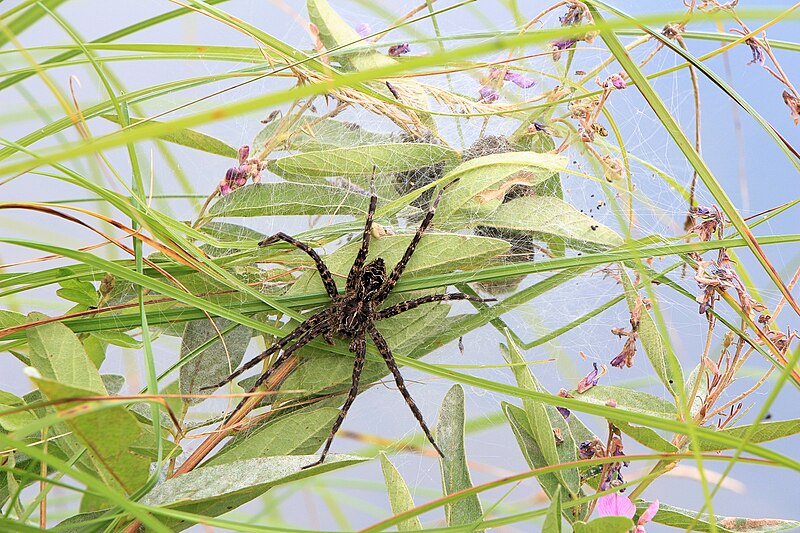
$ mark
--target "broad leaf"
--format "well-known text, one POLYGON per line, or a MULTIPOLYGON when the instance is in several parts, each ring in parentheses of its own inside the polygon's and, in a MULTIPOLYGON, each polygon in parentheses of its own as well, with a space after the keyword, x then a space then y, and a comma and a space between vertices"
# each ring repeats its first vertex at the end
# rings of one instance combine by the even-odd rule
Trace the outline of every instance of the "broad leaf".
POLYGON ((365 188, 368 184, 368 177, 372 175, 375 166, 383 173, 395 173, 430 166, 441 161, 454 161, 457 156, 455 151, 445 146, 425 143, 394 143, 361 146, 303 153, 269 161, 268 169, 279 176, 314 178, 337 176, 348 178, 362 178, 356 182, 365 188))
MULTIPOLYGON (((696 519, 697 512, 672 506, 664 503, 660 503, 658 512, 653 519, 653 522, 685 530, 692 524, 691 531, 704 532, 733 533, 766 533, 789 530, 800 527, 800 522, 794 520, 727 517, 717 517, 716 528, 713 529, 708 521, 702 518, 696 519)), ((637 513, 642 513, 650 505, 650 501, 636 500, 637 513)))
MULTIPOLYGON (((753 434, 748 437, 747 442, 756 443, 760 443, 775 440, 800 433, 800 419, 793 419, 784 421, 764 422, 757 424, 757 427, 753 434)), ((720 432, 738 439, 742 439, 752 430, 752 425, 745 425, 736 427, 724 429, 720 432)), ((733 448, 716 443, 706 441, 701 438, 698 442, 700 450, 704 452, 720 451, 733 448)))
MULTIPOLYGON (((413 499, 404 479, 385 454, 382 451, 379 456, 392 512, 396 515, 409 510, 415 507, 413 499)), ((405 521, 398 523, 396 527, 398 531, 417 531, 423 529, 420 521, 418 517, 413 517, 405 521)))
POLYGON ((630 518, 619 516, 608 516, 594 519, 589 522, 574 522, 574 533, 628 533, 634 529, 634 523, 630 518))
POLYGON ((208 212, 212 217, 246 217, 302 215, 351 215, 362 217, 366 215, 369 205, 369 196, 326 184, 312 184, 287 182, 253 184, 238 189, 216 202, 208 212))
POLYGON ((611 401, 616 401, 616 409, 652 415, 663 418, 676 419, 677 413, 674 404, 650 394, 622 387, 602 385, 597 385, 582 393, 574 393, 575 399, 599 405, 605 405, 611 401))
MULTIPOLYGON (((38 370, 43 377, 56 381, 66 386, 72 386, 90 391, 90 395, 98 394, 102 395, 107 393, 99 372, 87 355, 82 344, 75 334, 66 326, 60 323, 49 323, 29 329, 26 333, 30 350, 30 361, 32 366, 38 370)), ((34 320, 42 319, 46 316, 35 313, 29 316, 34 320)))
POLYGON ((669 453, 673 453, 677 451, 676 447, 652 429, 644 426, 638 426, 624 422, 612 419, 611 421, 625 434, 629 436, 641 444, 655 451, 669 453))
POLYGON ((624 241, 616 232, 580 212, 569 204, 558 198, 546 196, 528 196, 515 199, 498 206, 496 210, 485 217, 476 219, 475 222, 483 226, 526 232, 542 240, 556 237, 564 240, 568 246, 579 249, 592 250, 604 249, 622 245, 624 241))
MULTIPOLYGON (((326 0, 307 0, 307 7, 310 20, 315 24, 319 34, 319 38, 328 50, 347 45, 362 38, 358 33, 345 22, 331 7, 326 0)), ((345 47, 337 51, 337 57, 341 62, 344 68, 348 70, 368 70, 394 64, 395 60, 374 50, 365 50, 349 53, 345 47)))
MULTIPOLYGON (((233 322, 222 318, 215 318, 213 324, 206 319, 192 321, 187 324, 182 339, 180 356, 183 357, 194 351, 204 344, 208 346, 200 353, 180 368, 180 393, 189 395, 200 393, 202 387, 218 383, 236 369, 241 363, 253 333, 251 328, 240 325, 223 334, 221 341, 219 335, 233 322)), ((204 398, 186 398, 185 401, 190 405, 202 402, 204 398)))
POLYGON ((5 411, 16 410, 25 405, 24 400, 8 392, 0 391, 0 427, 8 432, 12 432, 26 425, 36 421, 36 415, 30 411, 20 411, 6 415, 5 411))
POLYGON ((458 218, 469 223, 476 219, 481 220, 489 215, 501 205, 508 190, 515 185, 537 186, 550 178, 566 165, 563 157, 531 152, 510 152, 479 157, 462 163, 447 174, 448 179, 460 179, 448 189, 439 208, 440 216, 453 224, 457 212, 458 218))
MULTIPOLYGON (((191 513, 198 513, 208 516, 219 516, 257 497, 273 487, 299 480, 320 475, 324 473, 364 462, 364 458, 342 455, 330 455, 322 465, 306 469, 302 468, 318 460, 316 455, 273 456, 267 460, 260 458, 250 459, 196 469, 180 476, 169 479, 158 485, 142 500, 143 504, 152 506, 159 505, 191 513)), ((176 532, 191 526, 192 522, 164 518, 163 520, 176 532)))
MULTIPOLYGON (((288 140, 280 146, 285 146, 288 150, 306 152, 321 151, 339 148, 346 148, 364 145, 389 143, 398 142, 398 135, 374 132, 363 129, 358 124, 331 119, 325 119, 321 120, 317 117, 305 117, 299 118, 294 114, 289 120, 297 120, 288 132, 283 134, 292 133, 288 140)), ((257 134, 253 142, 253 147, 261 147, 278 133, 278 129, 281 124, 281 120, 274 120, 257 134)))
MULTIPOLYGON (((446 496, 473 486, 466 458, 464 438, 465 413, 464 408, 464 394, 461 385, 454 385, 448 392, 443 401, 435 431, 435 438, 444 455, 440 460, 443 491, 446 496)), ((446 524, 450 526, 470 524, 480 520, 483 514, 480 501, 476 493, 459 499, 445 506, 446 524)))
POLYGON ((204 464, 203 468, 250 459, 286 455, 309 455, 315 453, 328 436, 339 411, 337 407, 323 407, 315 404, 305 408, 293 411, 284 416, 278 416, 277 412, 272 414, 266 423, 253 430, 239 431, 223 448, 204 464))
MULTIPOLYGON (((103 480, 110 486, 130 494, 140 487, 146 480, 149 474, 150 459, 132 450, 132 445, 139 441, 141 430, 135 416, 124 407, 120 406, 90 412, 67 419, 66 424, 71 430, 76 438, 87 448, 89 457, 103 480)), ((96 392, 44 378, 32 377, 31 379, 48 399, 54 400, 91 396, 96 392)), ((67 402, 54 405, 56 410, 61 412, 75 409, 77 404, 67 402)))

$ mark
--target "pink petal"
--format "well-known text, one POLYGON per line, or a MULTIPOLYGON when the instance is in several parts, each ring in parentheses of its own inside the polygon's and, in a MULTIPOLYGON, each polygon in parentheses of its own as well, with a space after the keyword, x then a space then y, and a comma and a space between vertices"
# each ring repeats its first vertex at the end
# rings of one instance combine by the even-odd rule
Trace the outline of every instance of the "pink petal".
POLYGON ((600 516, 624 516, 630 518, 634 516, 636 509, 634 504, 627 498, 618 493, 611 493, 602 497, 597 500, 597 511, 600 516))
POLYGON ((638 521, 638 525, 641 526, 650 521, 654 518, 659 509, 659 502, 657 498, 656 500, 651 503, 651 505, 643 512, 638 521))

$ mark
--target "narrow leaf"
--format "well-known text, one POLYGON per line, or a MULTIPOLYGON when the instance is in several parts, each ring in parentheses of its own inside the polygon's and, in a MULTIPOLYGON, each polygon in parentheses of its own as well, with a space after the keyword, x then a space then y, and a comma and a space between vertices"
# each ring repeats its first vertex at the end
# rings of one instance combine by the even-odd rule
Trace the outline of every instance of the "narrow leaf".
MULTIPOLYGON (((666 388, 675 398, 679 398, 679 391, 684 383, 684 379, 680 363, 674 353, 664 342, 652 317, 647 309, 642 307, 640 316, 639 333, 639 340, 656 373, 666 388)), ((629 309, 634 309, 638 295, 632 282, 625 269, 621 268, 620 275, 629 309)))
MULTIPOLYGON (((197 150, 234 159, 238 158, 238 151, 233 147, 216 138, 188 128, 181 128, 168 133, 157 136, 162 140, 197 150)), ((103 114, 101 117, 112 122, 125 125, 116 114, 103 114)), ((134 125, 145 120, 141 118, 129 117, 130 123, 134 125)), ((151 120, 145 121, 150 124, 163 124, 163 122, 151 120)))
MULTIPOLYGON (((465 416, 463 388, 459 385, 454 385, 447 393, 442 404, 435 432, 436 441, 445 455, 440 461, 443 489, 445 496, 472 487, 472 483, 466 457, 464 438, 465 416)), ((471 494, 445 506, 446 523, 450 526, 470 524, 480 520, 483 514, 480 501, 477 494, 471 494)))
POLYGON ((551 503, 546 514, 542 528, 542 533, 562 533, 562 514, 561 491, 559 487, 552 497, 551 503))
MULTIPOLYGON (((387 488, 389 500, 392 511, 395 515, 405 512, 415 507, 411 494, 402 476, 388 458, 385 453, 381 452, 380 455, 381 466, 387 488)), ((405 521, 401 522, 396 525, 398 531, 417 531, 423 529, 420 521, 418 517, 413 517, 405 521)))
MULTIPOLYGON (((697 512, 672 506, 664 503, 660 503, 658 512, 653 519, 653 522, 688 531, 690 524, 695 524, 691 527, 692 531, 707 533, 714 531, 721 533, 767 533, 788 530, 800 527, 800 522, 794 520, 727 517, 717 517, 716 528, 712 528, 711 524, 704 518, 697 519, 697 512)), ((644 512, 651 502, 637 499, 636 505, 638 514, 644 512)))

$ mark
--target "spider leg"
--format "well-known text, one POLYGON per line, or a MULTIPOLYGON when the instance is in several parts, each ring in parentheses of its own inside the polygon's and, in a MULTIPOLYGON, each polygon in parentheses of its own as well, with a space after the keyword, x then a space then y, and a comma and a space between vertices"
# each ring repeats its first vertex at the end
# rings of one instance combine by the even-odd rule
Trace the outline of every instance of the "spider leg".
POLYGON ((316 328, 320 321, 328 318, 329 310, 327 309, 314 315, 299 325, 292 331, 258 355, 247 362, 243 366, 232 373, 220 382, 212 385, 201 387, 200 391, 220 388, 251 368, 280 350, 288 344, 298 338, 304 336, 307 332, 312 331, 316 328))
POLYGON ((398 281, 426 230, 429 228, 443 194, 446 189, 456 181, 453 181, 441 189, 434 200, 401 259, 395 266, 380 289, 377 293, 374 299, 379 303, 385 300, 398 281))
POLYGON ((364 366, 366 354, 366 342, 363 336, 355 339, 351 346, 354 350, 355 354, 355 360, 353 368, 351 386, 348 396, 341 408, 337 419, 332 427, 321 454, 318 460, 311 464, 304 466, 303 469, 317 466, 323 463, 330 449, 333 440, 357 395, 359 380, 364 366))
POLYGON ((397 386, 411 411, 431 444, 441 457, 445 457, 443 453, 436 443, 429 429, 424 421, 423 416, 406 387, 402 376, 392 354, 389 346, 374 324, 369 324, 368 330, 378 350, 383 357, 386 364, 393 375, 397 386))
POLYGON ((382 320, 413 309, 423 304, 435 302, 463 300, 469 300, 479 302, 484 302, 497 301, 493 298, 485 299, 475 296, 468 295, 463 293, 452 293, 448 294, 438 294, 428 295, 418 298, 404 301, 377 312, 376 320, 382 320))
POLYGON ((377 204, 377 197, 375 189, 375 167, 373 167, 373 173, 370 182, 370 202, 363 234, 361 246, 349 273, 346 286, 348 290, 355 288, 359 283, 361 279, 364 265, 368 252, 371 230, 372 225, 377 204))
POLYGON ((259 246, 262 247, 281 241, 286 242, 296 247, 307 254, 314 262, 319 273, 327 293, 332 298, 337 297, 338 292, 331 273, 319 255, 310 247, 304 243, 282 232, 280 232, 259 242, 259 246))

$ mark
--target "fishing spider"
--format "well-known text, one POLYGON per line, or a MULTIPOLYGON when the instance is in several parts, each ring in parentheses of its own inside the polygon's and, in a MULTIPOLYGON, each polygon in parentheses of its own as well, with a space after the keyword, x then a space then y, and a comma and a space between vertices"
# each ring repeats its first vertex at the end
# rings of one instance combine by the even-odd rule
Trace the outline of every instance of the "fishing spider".
POLYGON ((320 335, 332 344, 334 335, 350 340, 349 350, 355 354, 351 386, 349 393, 330 432, 318 461, 303 468, 320 465, 327 455, 333 440, 357 394, 359 381, 365 363, 367 334, 371 338, 392 374, 399 390, 432 446, 443 456, 423 418, 422 414, 409 393, 387 342, 376 327, 375 322, 392 317, 427 303, 458 300, 493 301, 461 293, 433 294, 406 301, 380 309, 401 276, 423 235, 430 226, 436 209, 447 186, 441 189, 425 216, 401 259, 387 276, 384 259, 379 257, 366 264, 372 225, 377 203, 373 174, 370 187, 370 202, 360 248, 348 275, 344 293, 339 295, 331 273, 318 254, 307 245, 284 233, 278 233, 260 242, 258 246, 267 246, 283 240, 306 253, 314 262, 326 291, 332 302, 331 306, 311 316, 287 335, 217 384, 205 388, 219 388, 277 352, 279 356, 256 381, 250 391, 254 391, 261 385, 288 359, 298 350, 320 335))

